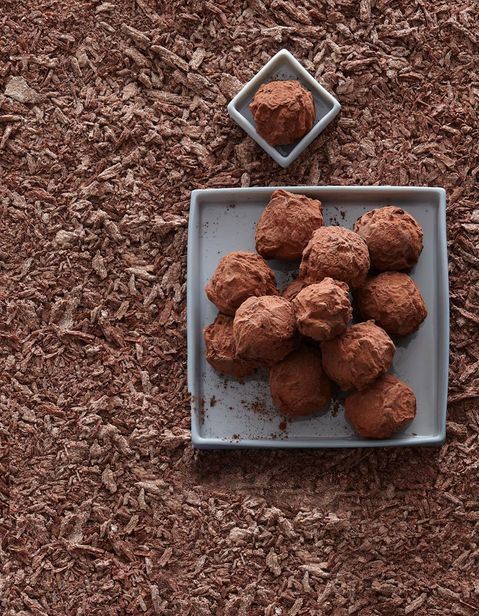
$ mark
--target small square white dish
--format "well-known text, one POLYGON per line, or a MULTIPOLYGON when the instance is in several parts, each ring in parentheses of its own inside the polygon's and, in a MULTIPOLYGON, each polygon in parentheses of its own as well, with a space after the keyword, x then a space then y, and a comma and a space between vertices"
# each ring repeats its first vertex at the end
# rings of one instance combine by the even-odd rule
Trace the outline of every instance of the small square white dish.
POLYGON ((330 123, 340 111, 341 105, 334 97, 311 76, 289 51, 282 49, 266 63, 266 64, 241 90, 231 101, 228 105, 229 116, 283 168, 287 168, 330 123), (271 146, 257 133, 254 120, 249 106, 255 94, 261 85, 274 80, 297 80, 308 90, 312 93, 315 102, 316 112, 315 122, 311 130, 299 141, 291 145, 271 146))
MULTIPOLYGON (((403 432, 388 440, 368 440, 356 435, 344 417, 344 410, 340 401, 333 402, 328 413, 294 420, 280 427, 283 418, 274 408, 270 396, 266 372, 259 371, 242 382, 219 374, 206 361, 202 330, 216 317, 217 309, 206 297, 204 286, 213 273, 221 257, 234 250, 255 251, 255 226, 275 187, 196 190, 192 192, 188 234, 187 299, 188 389, 192 396, 192 442, 195 447, 207 449, 253 447, 284 448, 318 448, 383 447, 413 445, 439 445, 445 440, 448 377, 449 327, 449 306, 446 228, 446 196, 443 188, 374 186, 370 187, 347 186, 281 187, 322 200, 325 224, 338 224, 351 228, 358 217, 368 210, 390 204, 398 205, 412 214, 424 229, 424 249, 411 275, 421 289, 429 314, 417 333, 398 341, 392 371, 413 388, 417 399, 417 417, 403 432)), ((270 261, 281 290, 296 271, 295 264, 270 261)))

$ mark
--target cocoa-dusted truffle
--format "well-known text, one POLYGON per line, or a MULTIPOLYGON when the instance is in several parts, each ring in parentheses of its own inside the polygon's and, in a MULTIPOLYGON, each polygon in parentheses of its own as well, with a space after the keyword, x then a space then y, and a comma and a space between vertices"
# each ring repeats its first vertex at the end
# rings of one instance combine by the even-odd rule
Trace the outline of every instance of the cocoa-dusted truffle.
POLYGON ((305 281, 299 278, 297 278, 290 282, 287 286, 282 292, 281 296, 291 302, 298 294, 302 289, 306 287, 305 281))
POLYGON ((273 192, 271 199, 260 217, 256 229, 256 251, 266 259, 290 260, 299 260, 314 231, 323 225, 323 219, 320 201, 280 189, 273 192))
POLYGON ((422 228, 412 216, 399 207, 387 206, 367 212, 356 221, 354 229, 365 241, 368 246, 372 267, 379 270, 409 270, 416 264, 423 247, 423 235, 422 228))
POLYGON ((365 281, 370 264, 367 246, 358 234, 339 226, 329 226, 316 229, 303 254, 300 270, 300 276, 309 284, 320 281, 327 276, 336 280, 343 281, 353 288, 361 286, 365 281))
POLYGON ((398 272, 384 272, 368 279, 363 287, 358 290, 356 295, 358 311, 363 319, 372 319, 392 336, 406 336, 416 331, 427 315, 427 310, 421 292, 413 280, 407 274, 398 272))
POLYGON ((301 334, 319 341, 329 340, 345 332, 348 324, 352 317, 352 309, 349 297, 349 289, 346 283, 327 277, 320 282, 308 286, 301 290, 292 302, 296 316, 298 328, 301 334))
POLYGON ((304 136, 312 128, 315 118, 315 106, 312 94, 297 81, 273 81, 262 85, 256 93, 249 107, 254 118, 258 134, 264 138, 272 146, 292 144, 304 136))
POLYGON ((295 318, 292 303, 281 297, 269 296, 250 297, 239 307, 234 318, 233 329, 237 352, 240 357, 262 363, 266 365, 271 365, 282 359, 297 346, 297 340, 295 318))
POLYGON ((339 385, 342 390, 347 390, 351 388, 362 390, 380 376, 388 371, 392 363, 395 347, 392 341, 386 332, 371 321, 352 325, 342 336, 322 343, 323 367, 328 376, 339 385))
POLYGON ((393 375, 388 374, 375 382, 369 387, 363 391, 353 393, 345 399, 345 411, 346 417, 350 422, 357 433, 365 438, 382 439, 389 438, 402 429, 413 420, 416 414, 416 398, 411 388, 393 375))
POLYGON ((236 354, 236 347, 233 335, 233 318, 222 314, 218 314, 214 322, 204 329, 204 337, 206 348, 206 357, 208 362, 218 371, 226 375, 234 376, 239 378, 244 377, 254 372, 258 364, 239 358, 236 354))
POLYGON ((331 396, 331 383, 322 368, 320 353, 307 347, 303 347, 291 353, 284 359, 271 368, 269 374, 269 382, 273 403, 282 414, 289 416, 303 416, 319 411, 329 403, 331 396))
POLYGON ((276 287, 274 273, 261 256, 250 252, 231 252, 221 259, 214 274, 207 284, 205 290, 210 301, 216 305, 220 312, 230 315, 234 315, 237 308, 250 296, 277 295, 278 291, 276 287))

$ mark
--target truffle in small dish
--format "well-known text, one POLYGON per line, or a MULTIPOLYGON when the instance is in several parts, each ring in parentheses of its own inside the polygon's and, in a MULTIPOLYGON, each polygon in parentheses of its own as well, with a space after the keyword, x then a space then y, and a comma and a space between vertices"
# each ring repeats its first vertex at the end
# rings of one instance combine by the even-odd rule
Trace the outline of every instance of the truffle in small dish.
POLYGON ((249 107, 255 121, 257 133, 268 143, 273 146, 293 144, 311 130, 315 119, 315 106, 312 94, 296 80, 289 80, 285 81, 277 80, 262 84, 256 93, 249 107))

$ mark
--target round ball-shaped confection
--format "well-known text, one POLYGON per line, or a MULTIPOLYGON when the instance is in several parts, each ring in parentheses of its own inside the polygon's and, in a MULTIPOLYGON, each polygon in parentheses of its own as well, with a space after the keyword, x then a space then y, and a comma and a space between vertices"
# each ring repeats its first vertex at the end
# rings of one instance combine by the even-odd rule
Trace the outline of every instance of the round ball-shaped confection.
POLYGON ((214 322, 204 329, 204 338, 206 349, 206 359, 212 365, 215 370, 224 374, 240 378, 252 374, 257 367, 256 363, 239 358, 236 353, 236 347, 233 334, 233 318, 230 316, 218 314, 214 322))
POLYGON ((277 295, 278 291, 276 286, 274 273, 261 256, 251 252, 231 252, 221 259, 214 274, 207 284, 205 290, 210 301, 223 313, 229 315, 234 315, 238 307, 248 298, 252 296, 277 295))
POLYGON ((280 189, 273 192, 271 199, 262 214, 256 226, 256 251, 266 259, 291 260, 299 260, 314 231, 323 225, 323 219, 320 201, 280 189))
POLYGON ((265 365, 272 365, 280 360, 297 347, 298 340, 294 312, 292 305, 289 301, 281 297, 273 296, 265 296, 261 297, 250 297, 239 307, 234 318, 233 329, 237 354, 242 358, 255 361, 265 365))
POLYGON ((420 290, 410 276, 404 273, 396 272, 384 272, 367 280, 364 286, 359 289, 356 294, 357 306, 361 317, 365 319, 372 319, 381 327, 392 336, 407 336, 416 331, 427 315, 427 309, 420 290))
POLYGON ((300 269, 300 276, 309 284, 320 281, 326 277, 345 282, 352 288, 360 287, 365 281, 370 266, 368 248, 360 236, 352 231, 338 226, 326 226, 316 230, 303 253, 300 269))
POLYGON ((331 394, 331 383, 322 368, 320 352, 307 347, 303 347, 291 353, 284 359, 272 367, 269 372, 269 382, 273 403, 282 414, 293 417, 308 415, 321 410, 330 402, 331 394))
POLYGON ((311 130, 315 119, 315 104, 311 93, 295 80, 287 81, 273 81, 262 85, 256 93, 249 107, 253 116, 258 134, 266 140, 272 146, 292 144, 300 139, 311 130))
POLYGON ((423 247, 423 232, 421 227, 415 219, 401 208, 394 206, 387 206, 367 212, 356 221, 354 229, 364 240, 368 246, 372 268, 379 270, 409 270, 416 264, 423 247))
POLYGON ((395 350, 395 346, 386 332, 371 321, 354 324, 340 337, 322 343, 323 368, 330 378, 338 384, 341 389, 345 391, 353 388, 362 390, 379 377, 388 371, 391 366, 395 350))
POLYGON ((376 439, 385 439, 389 438, 401 430, 413 420, 416 414, 416 400, 413 390, 406 384, 391 374, 387 374, 373 383, 370 387, 360 392, 354 392, 345 399, 345 415, 357 433, 362 437, 376 439))
POLYGON ((301 290, 292 302, 296 316, 298 328, 301 334, 319 341, 330 340, 344 333, 347 329, 348 324, 352 317, 352 309, 349 297, 349 289, 346 283, 327 277, 320 282, 308 286, 301 290))

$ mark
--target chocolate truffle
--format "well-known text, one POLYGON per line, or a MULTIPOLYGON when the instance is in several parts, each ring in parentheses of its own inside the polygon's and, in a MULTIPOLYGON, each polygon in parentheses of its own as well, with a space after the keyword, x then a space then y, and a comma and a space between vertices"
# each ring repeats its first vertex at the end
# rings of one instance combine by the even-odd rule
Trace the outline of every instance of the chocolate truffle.
POLYGON ((278 291, 276 287, 274 274, 262 257, 254 253, 248 252, 231 252, 221 259, 214 274, 207 284, 205 290, 210 301, 223 313, 229 315, 234 315, 237 308, 248 298, 252 296, 277 295, 278 291))
POLYGON ((287 286, 282 292, 282 296, 289 301, 292 301, 298 294, 302 289, 306 287, 306 283, 300 278, 297 278, 290 282, 287 286))
POLYGON ((416 414, 416 398, 411 388, 393 375, 388 374, 375 382, 369 387, 363 391, 354 393, 348 396, 345 401, 345 415, 359 435, 366 438, 381 439, 389 438, 402 429, 413 420, 416 414))
POLYGON ((292 302, 296 316, 298 328, 301 334, 319 341, 330 340, 344 333, 352 316, 352 309, 349 297, 349 289, 347 284, 328 277, 317 283, 310 285, 301 290, 292 302))
POLYGON ((347 390, 351 388, 362 390, 380 376, 388 371, 391 366, 395 350, 395 346, 386 332, 371 321, 353 325, 340 337, 322 343, 323 367, 328 376, 339 385, 342 390, 347 390))
POLYGON ((273 81, 262 85, 256 93, 249 107, 254 118, 258 134, 266 140, 271 146, 292 144, 304 136, 313 126, 315 118, 315 106, 312 94, 297 81, 291 81, 273 81))
POLYGON ((293 417, 307 415, 319 411, 329 403, 331 396, 331 385, 329 380, 322 369, 320 353, 307 347, 303 347, 291 353, 284 359, 271 368, 269 374, 269 382, 273 403, 282 414, 293 417))
POLYGON ((359 288, 356 294, 357 306, 361 317, 365 319, 372 319, 389 334, 395 336, 406 336, 416 331, 427 315, 427 310, 421 292, 413 280, 407 274, 398 272, 384 272, 368 279, 363 287, 359 288))
POLYGON ((214 322, 204 329, 204 337, 206 348, 206 357, 208 362, 218 371, 224 374, 239 377, 244 377, 254 372, 257 366, 254 362, 250 362, 237 357, 233 333, 233 318, 222 314, 218 314, 214 322))
POLYGON ((289 353, 296 348, 298 340, 297 338, 294 312, 291 302, 281 297, 269 296, 250 297, 239 307, 234 318, 233 329, 237 353, 242 358, 259 362, 266 365, 272 365, 282 359, 289 353))
POLYGON ((266 259, 290 260, 299 260, 314 231, 323 225, 323 219, 320 201, 280 189, 273 192, 271 199, 260 217, 256 229, 256 251, 266 259))
POLYGON ((367 212, 356 221, 354 229, 365 241, 368 246, 372 268, 379 270, 409 270, 416 264, 423 247, 423 235, 422 228, 412 216, 399 207, 387 206, 367 212))
POLYGON ((370 264, 367 246, 359 235, 350 230, 337 226, 326 226, 316 230, 303 253, 300 269, 300 276, 309 284, 320 281, 327 276, 336 280, 343 281, 353 288, 361 286, 365 281, 370 264))

